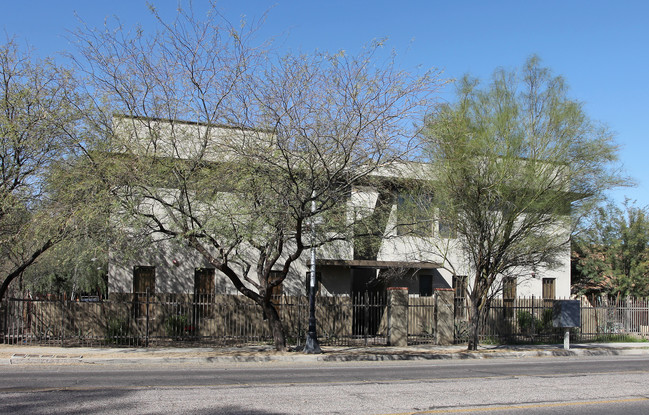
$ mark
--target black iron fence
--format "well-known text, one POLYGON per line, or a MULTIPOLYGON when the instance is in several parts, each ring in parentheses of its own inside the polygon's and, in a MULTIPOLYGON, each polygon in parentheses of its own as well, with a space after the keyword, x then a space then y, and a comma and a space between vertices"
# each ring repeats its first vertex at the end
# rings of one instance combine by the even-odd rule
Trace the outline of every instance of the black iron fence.
MULTIPOLYGON (((246 297, 235 295, 181 295, 140 293, 116 295, 107 300, 93 297, 72 301, 63 298, 7 299, 0 306, 0 342, 8 344, 27 344, 73 346, 131 346, 198 345, 211 346, 240 345, 254 343, 272 343, 272 335, 260 307, 246 297)), ((387 345, 390 313, 390 307, 385 293, 359 293, 353 296, 317 297, 318 338, 322 345, 387 345)), ((503 343, 562 342, 564 330, 554 328, 552 322, 552 301, 534 298, 511 300, 493 299, 481 330, 481 341, 503 343)), ((572 330, 574 341, 606 341, 626 339, 630 336, 649 338, 649 300, 626 299, 619 301, 593 305, 584 300, 581 304, 581 326, 572 330)), ((437 320, 438 295, 428 297, 410 297, 408 308, 408 344, 435 344, 437 331, 451 323, 437 320)), ((308 326, 308 299, 304 296, 284 296, 273 300, 283 322, 288 345, 297 346, 303 344, 308 326)), ((456 344, 468 341, 468 315, 463 299, 456 299, 443 306, 451 308, 447 318, 454 322, 454 337, 456 344)))
MULTIPOLYGON (((484 342, 509 343, 559 343, 563 341, 564 329, 553 327, 553 308, 555 300, 549 300, 531 297, 512 300, 495 299, 491 301, 487 315, 481 326, 480 339, 484 342)), ((580 306, 581 326, 571 330, 571 334, 576 341, 612 341, 642 339, 649 339, 649 301, 645 299, 635 299, 631 298, 614 301, 600 301, 594 305, 583 298, 580 306)), ((469 330, 468 318, 463 301, 456 301, 455 338, 456 343, 468 342, 469 330)))
MULTIPOLYGON (((1 342, 9 344, 38 344, 72 346, 158 346, 183 344, 188 345, 236 345, 271 342, 273 337, 261 308, 246 297, 235 295, 190 295, 138 293, 134 294, 113 295, 109 300, 92 297, 73 302, 62 298, 6 299, 2 305, 0 326, 1 342)), ((389 307, 385 293, 365 292, 352 296, 318 297, 316 310, 319 342, 324 345, 387 345, 389 307)), ((289 345, 300 346, 304 341, 308 325, 308 298, 304 296, 283 296, 273 301, 281 317, 289 345)), ((434 302, 414 299, 409 315, 409 337, 413 343, 434 342, 434 302)))

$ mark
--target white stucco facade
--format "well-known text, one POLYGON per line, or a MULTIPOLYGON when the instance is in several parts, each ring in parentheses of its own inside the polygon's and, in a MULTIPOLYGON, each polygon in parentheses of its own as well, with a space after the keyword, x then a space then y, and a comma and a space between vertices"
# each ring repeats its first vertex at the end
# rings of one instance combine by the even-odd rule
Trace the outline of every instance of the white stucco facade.
MULTIPOLYGON (((435 288, 454 288, 454 276, 472 276, 472 271, 465 265, 467 261, 462 258, 455 239, 439 237, 437 218, 430 218, 431 236, 398 235, 398 197, 392 197, 385 217, 381 222, 383 239, 375 252, 360 254, 354 240, 337 241, 318 249, 316 263, 321 285, 320 290, 321 295, 351 295, 366 288, 378 290, 391 286, 407 286, 411 295, 426 295, 420 290, 428 290, 428 284, 420 281, 428 279, 435 288)), ((199 252, 177 240, 162 240, 139 247, 130 247, 128 256, 115 246, 111 253, 108 270, 109 293, 123 293, 134 292, 134 274, 139 267, 147 267, 155 272, 155 293, 194 293, 196 269, 214 268, 199 252)), ((156 141, 150 140, 151 131, 138 131, 129 127, 129 119, 121 119, 115 130, 127 137, 129 150, 153 157, 192 158, 198 152, 206 152, 208 160, 223 160, 226 155, 216 152, 216 146, 195 145, 185 137, 192 136, 208 141, 209 136, 217 136, 211 141, 228 144, 217 148, 228 148, 249 139, 258 139, 266 133, 243 134, 221 127, 209 130, 207 126, 180 123, 172 128, 185 129, 180 133, 170 134, 168 122, 153 122, 156 141), (168 136, 181 137, 172 141, 168 136)), ((543 285, 552 282, 555 298, 568 298, 570 294, 570 252, 567 244, 565 250, 558 259, 559 266, 552 269, 522 269, 509 276, 516 277, 518 297, 543 297, 543 285)), ((357 220, 374 214, 382 194, 370 185, 359 185, 352 188, 346 208, 349 227, 357 220)), ((305 280, 310 268, 310 257, 308 249, 293 263, 283 286, 283 294, 298 295, 305 292, 305 280)), ((411 162, 375 173, 385 181, 417 177, 427 166, 411 162)), ((237 290, 224 274, 214 270, 214 289, 216 294, 236 294, 237 290)), ((255 251, 242 246, 239 250, 239 257, 249 256, 249 264, 256 264, 255 251)), ((235 263, 232 268, 242 276, 246 268, 235 263)), ((248 270, 249 279, 256 280, 255 267, 248 270)), ((229 194, 221 192, 225 204, 229 194)), ((173 189, 167 189, 168 196, 173 198, 173 189)), ((153 211, 160 208, 153 205, 149 207, 153 211)))

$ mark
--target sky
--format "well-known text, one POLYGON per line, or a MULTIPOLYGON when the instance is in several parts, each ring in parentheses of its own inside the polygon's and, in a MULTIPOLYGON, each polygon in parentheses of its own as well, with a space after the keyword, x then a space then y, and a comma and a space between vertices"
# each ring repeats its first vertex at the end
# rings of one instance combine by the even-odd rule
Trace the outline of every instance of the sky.
MULTIPOLYGON (((649 2, 644 0, 541 0, 444 1, 438 0, 347 1, 333 0, 222 0, 215 4, 232 23, 244 17, 249 21, 266 17, 259 36, 275 38, 275 47, 287 51, 311 52, 315 50, 357 52, 374 39, 387 38, 387 47, 396 51, 399 65, 408 70, 435 68, 443 70, 443 78, 456 79, 467 73, 487 81, 495 68, 513 69, 521 66, 529 55, 535 54, 557 75, 563 76, 570 87, 570 97, 583 102, 586 113, 593 119, 606 124, 616 135, 623 172, 636 181, 637 187, 621 189, 610 194, 615 202, 620 203, 628 197, 640 206, 649 206, 649 145, 646 124, 649 119, 649 2)), ((0 0, 0 28, 8 38, 17 38, 32 46, 40 57, 71 50, 65 33, 78 27, 81 21, 90 26, 101 26, 106 18, 118 17, 124 25, 141 24, 146 31, 153 21, 146 0, 0 0)), ((163 16, 174 16, 178 0, 150 1, 163 16)), ((453 100, 453 86, 447 86, 439 95, 439 100, 453 100)), ((193 0, 196 13, 206 11, 207 0, 193 0)))

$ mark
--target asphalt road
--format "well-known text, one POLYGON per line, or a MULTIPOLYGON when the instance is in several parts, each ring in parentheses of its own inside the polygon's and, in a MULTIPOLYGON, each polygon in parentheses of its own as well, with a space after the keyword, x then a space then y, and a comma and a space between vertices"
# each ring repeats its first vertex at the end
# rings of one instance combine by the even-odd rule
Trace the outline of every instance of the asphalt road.
POLYGON ((110 414, 142 413, 191 414, 393 414, 423 413, 548 414, 562 413, 581 414, 649 414, 649 357, 557 358, 537 358, 514 360, 395 362, 290 364, 281 363, 161 366, 46 365, 0 366, 0 413, 25 414, 91 413, 110 414))

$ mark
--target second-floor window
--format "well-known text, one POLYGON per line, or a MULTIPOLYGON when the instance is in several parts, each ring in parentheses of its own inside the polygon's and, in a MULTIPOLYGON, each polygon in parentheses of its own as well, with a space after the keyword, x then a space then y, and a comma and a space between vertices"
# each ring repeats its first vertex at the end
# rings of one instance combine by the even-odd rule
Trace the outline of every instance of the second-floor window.
POLYGON ((438 236, 442 238, 456 238, 456 222, 452 214, 448 212, 443 203, 434 203, 432 194, 400 193, 397 200, 397 234, 401 236, 409 235, 423 237, 438 236))
POLYGON ((428 194, 404 193, 399 193, 397 201, 397 221, 398 219, 397 232, 398 235, 408 235, 424 237, 432 236, 433 232, 433 212, 432 195, 428 194))

